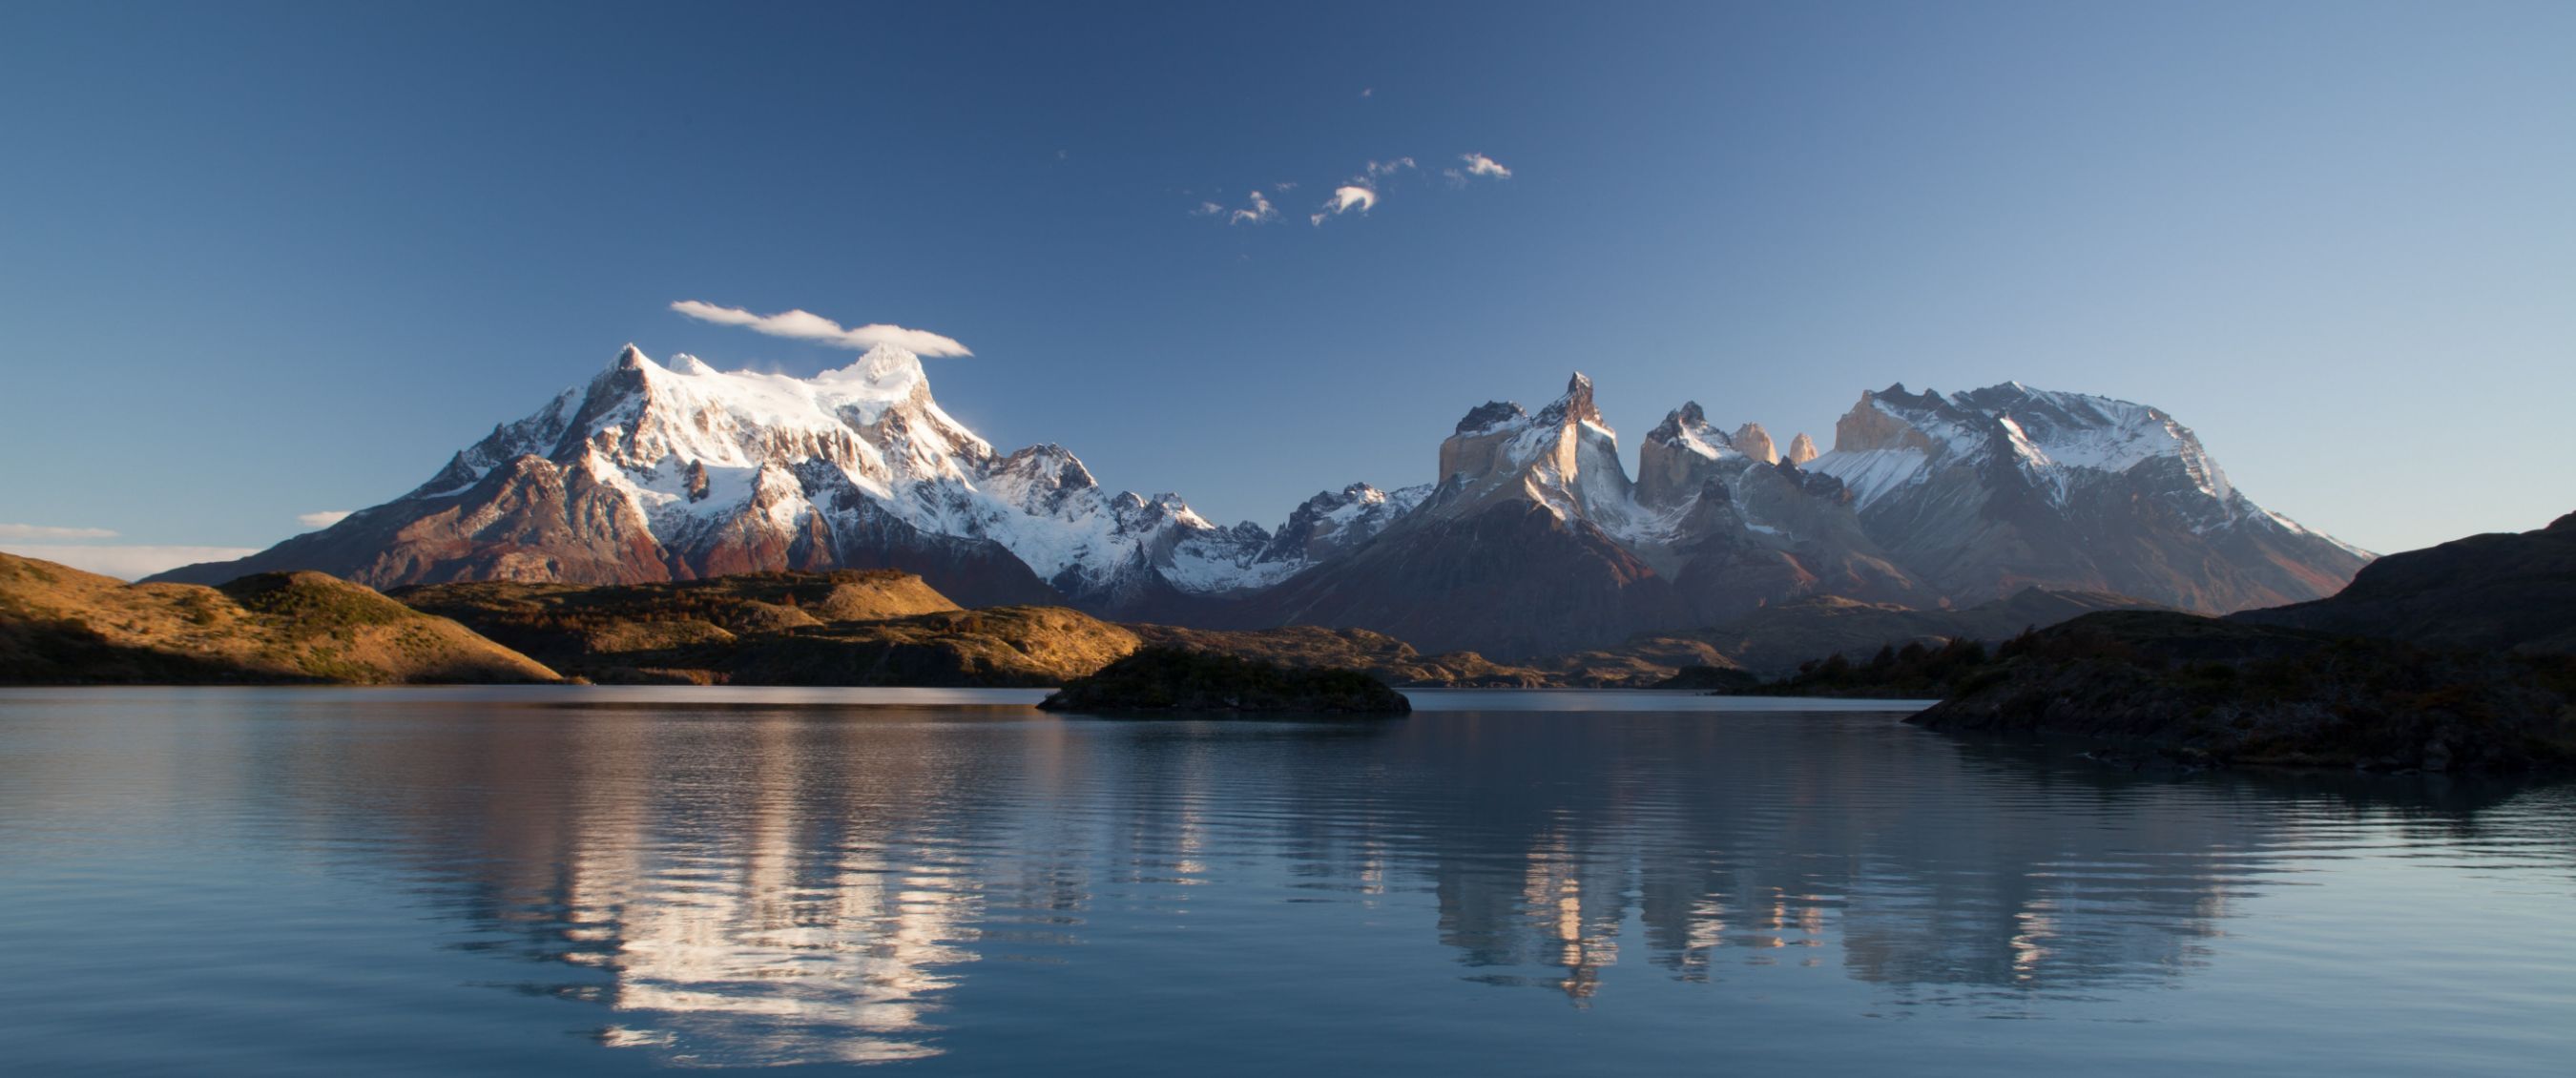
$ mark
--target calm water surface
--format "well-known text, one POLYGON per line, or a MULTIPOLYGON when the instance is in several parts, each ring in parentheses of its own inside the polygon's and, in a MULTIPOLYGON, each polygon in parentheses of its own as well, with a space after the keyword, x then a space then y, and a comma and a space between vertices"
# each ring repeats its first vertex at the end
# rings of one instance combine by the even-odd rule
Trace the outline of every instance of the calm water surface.
POLYGON ((1870 712, 1656 694, 1421 693, 1411 719, 1363 724, 1116 722, 1043 716, 1021 692, 545 689, 513 690, 29 690, 0 692, 0 1056, 12 1073, 530 1074, 881 1064, 880 1073, 1461 1072, 2172 1073, 2195 1066, 2282 1074, 2566 1074, 2576 1053, 2576 790, 2418 778, 2115 775, 2064 759, 2064 750, 1958 742, 1870 712))

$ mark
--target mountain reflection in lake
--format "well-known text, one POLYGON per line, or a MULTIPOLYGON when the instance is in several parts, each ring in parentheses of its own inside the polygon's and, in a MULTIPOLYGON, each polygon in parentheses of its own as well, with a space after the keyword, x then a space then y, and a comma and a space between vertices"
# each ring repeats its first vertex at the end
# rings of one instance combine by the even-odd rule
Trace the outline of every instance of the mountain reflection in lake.
POLYGON ((1426 710, 1402 721, 1337 724, 1118 722, 1050 718, 1017 706, 831 706, 828 693, 710 704, 702 693, 127 691, 0 693, 0 942, 18 969, 0 992, 0 1052, 43 1069, 548 1071, 905 1061, 908 1069, 1307 1072, 1330 1066, 1521 1070, 1829 1067, 1979 1071, 2014 1062, 2150 1071, 2200 1064, 2343 1073, 2544 1069, 2576 1045, 2576 800, 2566 791, 2419 779, 2122 776, 2064 762, 2061 751, 1962 744, 1874 713, 1710 711, 1708 700, 1534 697, 1559 711, 1426 710))

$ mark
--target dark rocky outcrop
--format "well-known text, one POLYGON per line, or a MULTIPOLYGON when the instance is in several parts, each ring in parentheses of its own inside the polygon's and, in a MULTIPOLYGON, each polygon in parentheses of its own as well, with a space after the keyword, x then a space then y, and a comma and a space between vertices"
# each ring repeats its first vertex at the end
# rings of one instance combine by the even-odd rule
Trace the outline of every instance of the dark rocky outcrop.
POLYGON ((1146 624, 1124 625, 1146 644, 1233 655, 1288 666, 1358 670, 1395 686, 1452 687, 1543 687, 1563 684, 1562 680, 1534 667, 1498 664, 1475 652, 1451 652, 1427 655, 1402 640, 1369 630, 1298 626, 1246 631, 1209 630, 1146 624))
POLYGON ((1682 668, 1670 677, 1654 684, 1652 688, 1668 690, 1691 690, 1724 695, 1740 694, 1759 687, 1761 683, 1759 677, 1741 669, 1702 665, 1694 665, 1682 668))
POLYGON ((1039 705, 1045 710, 1079 712, 1155 712, 1368 715, 1403 715, 1411 710, 1405 697, 1375 678, 1357 671, 1288 666, 1235 656, 1167 647, 1144 648, 1066 685, 1039 705))
POLYGON ((2104 744, 2116 751, 2142 750, 2190 763, 2510 772, 2565 769, 2576 764, 2576 657, 2433 649, 2403 642, 2221 620, 2169 612, 2122 611, 2094 614, 2006 643, 1987 666, 1961 679, 1950 698, 1907 721, 1935 729, 1962 732, 2071 735, 2104 744))

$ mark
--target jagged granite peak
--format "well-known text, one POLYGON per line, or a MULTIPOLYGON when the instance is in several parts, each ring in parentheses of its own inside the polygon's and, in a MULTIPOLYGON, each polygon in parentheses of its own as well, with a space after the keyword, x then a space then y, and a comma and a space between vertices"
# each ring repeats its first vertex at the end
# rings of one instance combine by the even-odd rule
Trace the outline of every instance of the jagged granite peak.
POLYGON ((1747 422, 1737 430, 1730 440, 1738 451, 1749 457, 1767 464, 1774 463, 1780 458, 1773 439, 1759 423, 1747 422))
POLYGON ((1577 374, 1560 400, 1521 420, 1512 408, 1493 408, 1442 443, 1440 485, 1429 501, 1362 546, 1297 577, 1256 601, 1272 620, 1390 631, 1429 648, 1467 647, 1510 657, 1586 643, 1653 625, 1709 624, 1776 601, 1828 589, 1889 602, 1913 593, 1914 582, 1864 538, 1837 481, 1774 468, 1739 451, 1696 402, 1685 403, 1646 435, 1638 478, 1632 484, 1618 454, 1615 434, 1600 417, 1591 380, 1577 374))
POLYGON ((1795 436, 1784 459, 1794 464, 1803 465, 1815 459, 1820 453, 1815 443, 1808 434, 1801 432, 1795 436))
POLYGON ((1671 507, 1696 496, 1711 477, 1732 472, 1749 459, 1738 449, 1735 439, 1708 422, 1701 406, 1693 400, 1668 414, 1662 423, 1648 433, 1640 446, 1640 465, 1636 483, 1638 500, 1652 507, 1671 507))
POLYGON ((1556 426, 1568 423, 1585 422, 1606 425, 1594 402, 1594 389, 1592 381, 1579 370, 1570 375, 1565 393, 1538 413, 1535 421, 1542 426, 1556 426))

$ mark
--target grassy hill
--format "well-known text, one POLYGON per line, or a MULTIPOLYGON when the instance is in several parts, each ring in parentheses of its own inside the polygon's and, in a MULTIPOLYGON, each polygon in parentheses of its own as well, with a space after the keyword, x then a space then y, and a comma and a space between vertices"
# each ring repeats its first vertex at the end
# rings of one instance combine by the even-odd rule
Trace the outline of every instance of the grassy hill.
POLYGON ((1023 606, 963 610, 913 574, 886 570, 756 573, 685 582, 613 586, 481 582, 404 587, 393 594, 416 608, 450 617, 570 673, 601 682, 652 683, 833 685, 1050 686, 1093 671, 1140 646, 1134 633, 1067 608, 1023 606))
POLYGON ((132 584, 48 562, 0 553, 0 684, 148 683, 302 683, 547 682, 559 680, 555 671, 448 619, 419 612, 367 588, 317 573, 258 574, 216 588, 178 584, 132 584))

